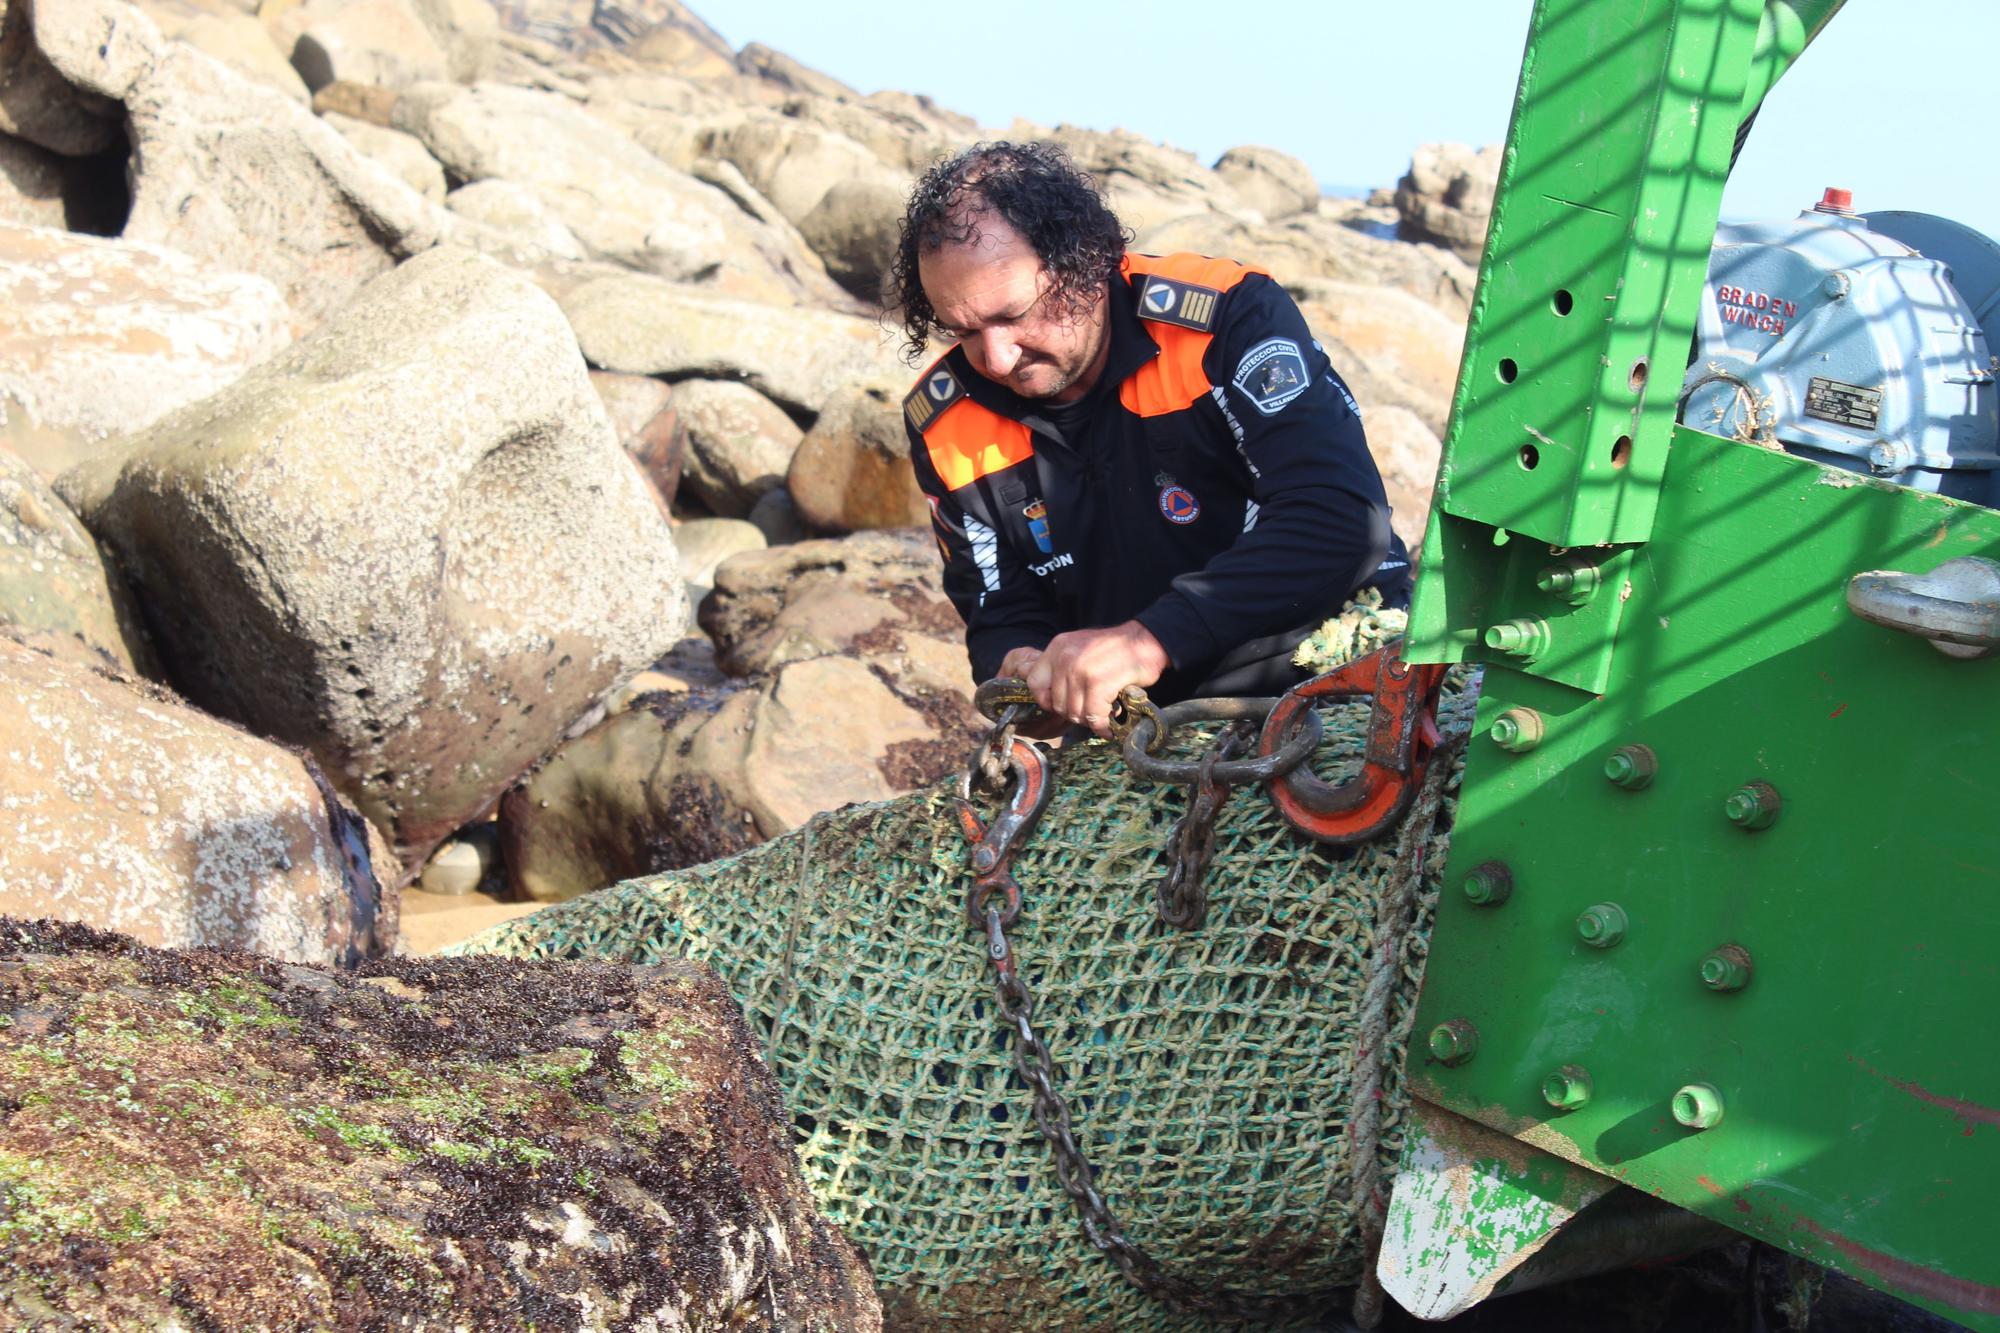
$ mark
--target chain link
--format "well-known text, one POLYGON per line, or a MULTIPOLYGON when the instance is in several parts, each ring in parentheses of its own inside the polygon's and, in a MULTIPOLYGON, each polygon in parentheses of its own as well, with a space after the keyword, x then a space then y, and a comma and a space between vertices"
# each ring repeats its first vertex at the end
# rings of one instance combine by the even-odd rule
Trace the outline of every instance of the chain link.
POLYGON ((1239 720, 1226 727, 1200 761, 1196 777, 1188 788, 1188 807, 1170 832, 1171 864, 1156 888, 1156 907, 1162 923, 1186 931, 1198 930, 1205 922, 1207 904, 1204 877, 1215 851, 1214 826, 1234 787, 1214 779, 1217 764, 1240 757, 1256 739, 1255 725, 1239 720))

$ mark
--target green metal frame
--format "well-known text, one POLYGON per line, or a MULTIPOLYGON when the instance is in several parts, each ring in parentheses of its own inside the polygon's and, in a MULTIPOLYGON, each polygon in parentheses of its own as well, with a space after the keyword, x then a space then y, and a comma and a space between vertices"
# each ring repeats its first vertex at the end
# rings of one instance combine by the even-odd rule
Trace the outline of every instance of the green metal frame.
POLYGON ((1412 1054, 1414 1088, 1437 1105, 1979 1328, 2000 1331, 2000 1252, 1987 1219, 2000 1192, 2000 1069, 1985 1032, 2000 1003, 2000 847, 1988 829, 2000 792, 1999 661, 1948 660, 1923 641, 1864 623, 1845 610, 1846 580, 1868 568, 1926 570, 1961 554, 2000 557, 2000 515, 1674 426, 1673 418, 1737 128, 1837 7, 1821 0, 1541 0, 1535 12, 1413 607, 1413 658, 1487 661, 1481 728, 1512 708, 1537 712, 1545 739, 1528 751, 1474 741, 1420 1008, 1419 1033, 1449 1021, 1473 1026, 1477 1053, 1451 1064, 1412 1054), (1732 823, 1725 801, 1756 780, 1783 802, 1768 828, 1732 823), (1476 905, 1456 887, 1475 865, 1506 864, 1514 890, 1500 905, 1476 905), (1690 1130, 1671 1113, 1677 1090, 1707 1084, 1724 1107, 1720 1124, 1690 1130), (1580 1110, 1554 1110, 1542 1082, 1564 1065, 1588 1070, 1593 1096, 1580 1110), (1605 760, 1630 744, 1650 747, 1658 773, 1642 788, 1607 781, 1605 760), (1578 914, 1606 902, 1624 911, 1624 939, 1600 949, 1579 936, 1578 914), (1723 945, 1748 952, 1748 986, 1712 990, 1699 967, 1723 945), (1594 592, 1561 594, 1581 569, 1594 592))

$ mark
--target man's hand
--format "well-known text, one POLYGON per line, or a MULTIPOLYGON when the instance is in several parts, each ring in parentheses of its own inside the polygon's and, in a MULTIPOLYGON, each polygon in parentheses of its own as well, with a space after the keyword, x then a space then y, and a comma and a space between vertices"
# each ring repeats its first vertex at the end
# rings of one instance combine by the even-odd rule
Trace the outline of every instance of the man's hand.
POLYGON ((1026 678, 1036 662, 1042 655, 1044 649, 1027 646, 1020 646, 1010 650, 1003 658, 995 674, 996 678, 1026 678))
POLYGON ((1148 629, 1134 620, 1110 628, 1073 631, 1056 635, 1031 663, 1025 678, 1038 703, 1051 714, 1083 724, 1100 736, 1107 735, 1110 705, 1125 685, 1151 686, 1170 665, 1168 655, 1148 629))

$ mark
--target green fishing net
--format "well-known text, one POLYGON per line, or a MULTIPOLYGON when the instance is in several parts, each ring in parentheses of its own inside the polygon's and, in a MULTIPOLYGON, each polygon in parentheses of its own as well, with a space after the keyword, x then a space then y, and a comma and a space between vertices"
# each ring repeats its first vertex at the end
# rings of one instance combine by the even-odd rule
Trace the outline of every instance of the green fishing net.
MULTIPOLYGON (((1057 756, 1051 805, 1014 862, 1026 904, 1010 936, 1082 1148, 1126 1234, 1170 1272, 1205 1286, 1261 1295, 1325 1292, 1334 1309, 1367 1262, 1355 1191, 1354 1090, 1379 1080, 1380 1117, 1374 1145, 1384 1188, 1400 1145, 1406 1094, 1400 1072, 1450 820, 1450 776, 1408 930, 1376 938, 1397 865, 1397 835, 1354 849, 1324 849, 1291 832, 1259 789, 1236 791, 1217 821, 1206 924, 1188 933, 1161 924, 1153 902, 1185 791, 1136 782, 1110 745, 1093 742, 1057 756), (1375 967, 1387 977, 1387 1040, 1372 1051, 1356 1042, 1363 993, 1375 967)), ((1211 1326, 1143 1294, 1084 1240, 1036 1126, 994 1003, 984 939, 965 918, 966 852, 947 783, 891 801, 845 807, 734 858, 624 883, 508 923, 458 949, 538 959, 703 960, 723 974, 759 1034, 794 1117, 803 1171, 825 1210, 869 1255, 892 1328, 1170 1330, 1211 1326)), ((1330 782, 1353 770, 1362 749, 1367 707, 1331 706, 1313 769, 1330 782)), ((1357 607, 1328 631, 1342 655, 1376 648, 1400 619, 1357 607)), ((1469 728, 1472 694, 1450 685, 1440 721, 1449 735, 1469 728)), ((1174 748, 1197 755, 1210 735, 1190 730, 1174 748)))

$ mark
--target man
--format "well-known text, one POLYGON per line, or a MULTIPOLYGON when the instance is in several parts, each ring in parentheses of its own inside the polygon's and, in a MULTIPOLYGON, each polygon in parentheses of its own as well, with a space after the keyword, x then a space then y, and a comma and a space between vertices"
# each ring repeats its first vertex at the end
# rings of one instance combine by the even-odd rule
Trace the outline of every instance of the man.
POLYGON ((946 562, 944 586, 963 617, 975 677, 1024 676, 1044 710, 1104 734, 1110 704, 1122 686, 1141 685, 1159 702, 1200 695, 1277 693, 1298 678, 1288 659, 1299 641, 1361 588, 1375 585, 1393 605, 1407 602, 1408 567, 1354 403, 1290 299, 1262 270, 1196 255, 1128 255, 1124 231, 1086 178, 1054 146, 987 143, 935 164, 914 189, 890 282, 913 361, 934 333, 958 344, 924 372, 904 404, 912 458, 946 562))

